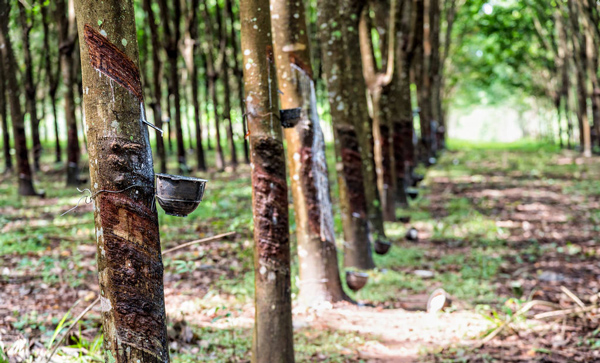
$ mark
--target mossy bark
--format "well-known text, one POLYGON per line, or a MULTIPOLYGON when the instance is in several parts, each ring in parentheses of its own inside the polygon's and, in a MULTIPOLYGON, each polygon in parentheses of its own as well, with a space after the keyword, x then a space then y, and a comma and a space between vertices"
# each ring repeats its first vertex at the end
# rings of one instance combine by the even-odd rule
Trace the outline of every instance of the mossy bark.
POLYGON ((246 103, 252 171, 254 234, 255 300, 255 321, 252 351, 252 362, 269 363, 281 363, 294 362, 291 302, 290 259, 289 238, 288 199, 282 133, 278 117, 276 71, 274 65, 271 31, 270 5, 268 0, 248 0, 240 3, 241 32, 241 48, 243 53, 245 98, 246 103))
POLYGON ((325 145, 321 131, 315 103, 311 105, 311 96, 316 103, 309 42, 303 3, 290 0, 271 0, 274 41, 274 53, 276 61, 278 84, 281 91, 280 101, 282 109, 302 108, 301 121, 294 127, 284 131, 287 144, 287 152, 294 206, 300 270, 300 287, 299 302, 305 306, 316 306, 325 302, 335 302, 348 299, 343 290, 339 273, 328 178, 328 172, 325 157, 325 145))
POLYGON ((131 362, 169 362, 163 287, 163 270, 157 216, 154 203, 154 178, 152 154, 146 125, 142 123, 142 105, 143 99, 138 62, 138 49, 133 5, 132 1, 107 0, 100 2, 89 0, 77 0, 76 6, 80 43, 86 127, 89 144, 90 177, 93 196, 101 306, 103 325, 105 361, 118 363, 131 362), (110 77, 116 73, 120 77, 110 77))
POLYGON ((13 135, 16 152, 17 169, 19 180, 19 194, 25 196, 32 196, 37 194, 33 186, 31 165, 29 161, 25 131, 24 119, 19 98, 19 87, 17 79, 17 71, 18 67, 16 61, 10 38, 8 26, 10 9, 11 9, 10 2, 6 0, 0 0, 0 54, 2 55, 4 66, 4 74, 6 77, 7 95, 10 108, 13 135))
MULTIPOLYGON (((350 0, 344 0, 341 4, 331 0, 319 0, 318 26, 320 30, 320 40, 322 56, 324 77, 327 84, 331 116, 334 129, 336 153, 336 168, 338 175, 338 180, 344 237, 344 266, 353 268, 364 269, 375 268, 372 256, 367 205, 367 199, 365 195, 365 180, 363 172, 363 162, 358 135, 363 132, 364 120, 355 120, 350 112, 353 93, 351 89, 355 84, 345 75, 350 72, 347 65, 347 61, 349 57, 348 47, 358 48, 358 40, 353 44, 348 44, 345 40, 345 28, 351 26, 348 21, 352 15, 358 21, 356 9, 350 9, 350 0)), ((362 72, 359 68, 356 80, 363 84, 362 72)))

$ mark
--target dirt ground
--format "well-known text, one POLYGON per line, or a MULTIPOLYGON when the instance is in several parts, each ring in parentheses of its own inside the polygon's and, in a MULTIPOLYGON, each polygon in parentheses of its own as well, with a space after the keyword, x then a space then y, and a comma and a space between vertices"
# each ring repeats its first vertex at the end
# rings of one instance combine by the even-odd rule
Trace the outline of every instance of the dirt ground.
MULTIPOLYGON (((538 176, 511 168, 510 161, 524 156, 513 152, 487 164, 469 159, 468 153, 447 152, 440 164, 430 171, 423 185, 419 205, 426 206, 430 219, 414 217, 411 225, 419 229, 420 239, 418 244, 395 237, 394 247, 399 255, 417 248, 423 254, 418 266, 439 276, 464 276, 465 264, 473 263, 474 246, 489 243, 487 250, 497 266, 491 273, 478 279, 481 288, 493 291, 494 297, 470 298, 452 296, 452 305, 446 312, 431 314, 424 312, 429 294, 434 288, 441 287, 452 293, 452 289, 441 279, 425 280, 423 288, 399 288, 395 298, 380 301, 367 295, 355 295, 358 305, 344 304, 312 310, 294 309, 294 322, 300 361, 387 362, 600 362, 600 329, 598 325, 598 300, 600 288, 599 239, 600 203, 597 158, 583 161, 570 153, 553 154, 549 160, 560 171, 550 168, 538 176), (493 225, 493 240, 473 232, 447 238, 439 234, 440 222, 456 228, 449 219, 458 213, 474 213, 482 220, 493 225), (465 173, 452 174, 456 161, 465 167, 465 173), (560 165, 585 166, 583 174, 579 167, 563 170, 560 165), (467 258, 446 261, 449 255, 467 258)), ((31 214, 19 215, 18 206, 0 206, 0 214, 7 216, 0 228, 3 234, 15 233, 20 229, 59 223, 56 232, 43 232, 47 245, 38 250, 3 253, 0 258, 0 341, 11 362, 34 361, 32 357, 47 352, 49 338, 68 309, 75 316, 94 300, 98 291, 94 245, 88 243, 92 225, 84 229, 50 219, 57 209, 68 210, 68 206, 57 206, 59 198, 30 201, 31 214), (72 249, 60 248, 70 241, 72 249)), ((226 243, 218 242, 195 246, 170 256, 165 269, 165 295, 169 326, 170 346, 174 362, 191 362, 199 353, 203 360, 249 362, 248 343, 253 322, 252 293, 242 289, 252 285, 247 256, 251 246, 248 235, 241 234, 226 243)), ((84 319, 54 360, 58 362, 77 361, 77 356, 95 352, 92 344, 100 329, 99 311, 97 306, 84 319)), ((377 272, 380 277, 393 272, 413 276, 415 268, 399 263, 377 272)), ((85 204, 75 212, 80 216, 89 215, 91 207, 85 204)), ((201 234, 215 234, 204 227, 201 234)))

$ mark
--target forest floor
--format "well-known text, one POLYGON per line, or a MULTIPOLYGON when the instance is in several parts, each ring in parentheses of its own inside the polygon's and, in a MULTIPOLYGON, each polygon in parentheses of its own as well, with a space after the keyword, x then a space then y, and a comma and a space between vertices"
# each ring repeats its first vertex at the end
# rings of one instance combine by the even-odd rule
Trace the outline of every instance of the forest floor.
MULTIPOLYGON (((576 153, 541 144, 524 143, 509 145, 452 143, 436 165, 428 170, 419 195, 408 210, 398 210, 398 216, 411 216, 410 223, 386 223, 386 231, 395 244, 387 255, 374 257, 378 268, 370 273, 369 285, 357 293, 349 293, 360 305, 343 304, 317 310, 294 309, 296 361, 309 362, 600 362, 600 332, 598 321, 600 234, 600 159, 581 159, 576 153), (428 295, 440 286, 452 296, 452 305, 440 314, 425 313, 428 295), (410 226, 419 230, 419 242, 404 241, 404 235, 410 226)), ((81 195, 73 188, 64 188, 62 166, 52 166, 39 173, 38 188, 46 190, 46 199, 17 197, 15 175, 0 176, 0 363, 4 353, 12 361, 32 361, 48 352, 58 333, 98 296, 92 206, 84 203, 63 217, 59 215, 76 205, 81 195)), ((159 211, 162 246, 166 249, 184 242, 236 230, 236 238, 190 247, 165 256, 165 295, 172 362, 249 362, 253 319, 252 222, 249 168, 245 165, 232 172, 201 174, 210 181, 203 204, 187 218, 170 217, 159 211)), ((81 320, 54 357, 55 362, 102 361, 100 314, 97 306, 81 320)), ((336 184, 332 186, 338 239, 342 240, 336 184)), ((297 263, 293 260, 293 296, 297 293, 297 263)), ((291 214, 292 237, 295 228, 291 214)))

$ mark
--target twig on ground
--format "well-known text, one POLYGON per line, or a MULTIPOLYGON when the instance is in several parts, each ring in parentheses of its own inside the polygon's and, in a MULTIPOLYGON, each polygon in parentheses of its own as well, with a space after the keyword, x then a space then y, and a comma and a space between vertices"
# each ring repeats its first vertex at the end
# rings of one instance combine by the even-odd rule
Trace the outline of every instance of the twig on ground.
POLYGON ((166 250, 162 252, 163 255, 195 244, 206 243, 223 238, 231 236, 236 234, 238 232, 231 232, 227 233, 221 234, 218 235, 202 239, 191 241, 166 250))
POLYGON ((568 315, 577 314, 588 312, 598 309, 598 306, 594 305, 583 307, 584 308, 579 307, 559 310, 541 313, 537 314, 532 317, 535 319, 540 319, 556 317, 560 317, 568 315))
POLYGON ((585 304, 572 292, 564 286, 560 286, 561 290, 577 304, 581 307, 584 308, 585 308, 585 304))

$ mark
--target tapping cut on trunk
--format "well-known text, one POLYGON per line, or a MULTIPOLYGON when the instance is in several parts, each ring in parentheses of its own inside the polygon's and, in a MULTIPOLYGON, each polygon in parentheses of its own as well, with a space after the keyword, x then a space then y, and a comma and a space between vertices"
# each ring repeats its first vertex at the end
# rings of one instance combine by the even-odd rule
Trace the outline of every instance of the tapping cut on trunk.
POLYGON ((91 65, 97 70, 104 74, 128 90, 138 98, 138 100, 143 101, 142 87, 139 70, 135 63, 123 52, 103 35, 88 24, 85 24, 85 28, 84 38, 88 47, 89 56, 91 65))
MULTIPOLYGON (((98 252, 104 258, 98 259, 98 269, 105 279, 110 280, 113 288, 102 290, 101 300, 102 314, 112 314, 115 332, 114 339, 120 340, 120 344, 133 346, 156 358, 165 361, 168 357, 166 350, 166 337, 163 333, 165 322, 162 284, 145 283, 148 281, 163 281, 163 271, 157 225, 157 216, 149 207, 126 196, 117 194, 99 194, 95 200, 100 212, 97 218, 101 221, 103 230, 98 239, 98 252), (135 226, 133 232, 136 236, 123 235, 123 225, 135 226)), ((127 362, 125 350, 117 350, 117 362, 127 362)))

